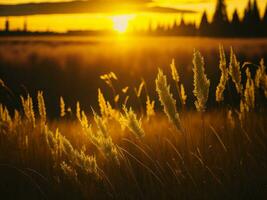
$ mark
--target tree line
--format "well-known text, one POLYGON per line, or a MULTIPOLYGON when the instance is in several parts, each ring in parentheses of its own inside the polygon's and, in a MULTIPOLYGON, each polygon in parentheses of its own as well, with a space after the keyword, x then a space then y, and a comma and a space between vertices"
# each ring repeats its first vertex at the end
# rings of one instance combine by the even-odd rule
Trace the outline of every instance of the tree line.
POLYGON ((216 6, 214 14, 211 23, 208 19, 206 10, 202 15, 200 24, 198 27, 193 23, 185 23, 183 17, 179 25, 175 22, 172 27, 168 28, 162 26, 158 26, 155 30, 149 29, 147 32, 154 35, 179 35, 198 36, 221 37, 267 37, 267 4, 265 10, 263 17, 260 16, 257 0, 252 1, 250 0, 249 1, 246 8, 245 8, 243 17, 241 18, 238 13, 237 8, 233 13, 231 20, 229 18, 227 14, 227 8, 226 4, 224 0, 218 0, 216 6))

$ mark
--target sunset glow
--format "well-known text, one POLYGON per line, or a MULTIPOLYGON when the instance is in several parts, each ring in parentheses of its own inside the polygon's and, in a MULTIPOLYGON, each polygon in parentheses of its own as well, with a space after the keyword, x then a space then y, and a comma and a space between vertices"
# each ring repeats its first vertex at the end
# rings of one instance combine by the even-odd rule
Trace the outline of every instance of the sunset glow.
POLYGON ((267 199, 267 51, 267 0, 0 0, 0 200, 13 199, 85 200, 96 199, 129 200, 174 200, 203 199, 207 200, 244 199, 267 199))
POLYGON ((117 31, 119 33, 123 33, 127 31, 129 23, 129 19, 130 20, 134 17, 130 15, 121 15, 119 16, 112 17, 113 25, 113 30, 117 31))
MULTIPOLYGON (((187 1, 189 0, 156 0, 148 1, 131 1, 130 7, 133 9, 126 9, 124 8, 130 5, 126 4, 119 5, 118 3, 111 8, 112 4, 108 1, 107 5, 97 1, 88 1, 88 11, 82 6, 83 11, 80 12, 79 8, 71 9, 67 11, 69 13, 53 13, 53 9, 49 10, 49 14, 38 13, 39 8, 36 14, 23 15, 0 15, 0 30, 4 28, 4 23, 7 16, 9 16, 10 22, 10 29, 13 30, 22 29, 25 18, 27 18, 28 29, 32 31, 41 31, 48 30, 60 32, 64 32, 70 30, 114 30, 121 33, 131 29, 146 29, 150 26, 154 27, 158 25, 162 25, 167 27, 171 25, 175 22, 179 23, 182 17, 183 17, 186 22, 193 22, 198 25, 200 21, 202 13, 205 9, 207 11, 208 19, 211 20, 214 10, 216 1, 214 0, 205 1, 195 0, 187 1), (154 9, 150 7, 154 5, 154 9), (166 8, 170 10, 163 10, 166 8), (173 11, 170 9, 176 9, 173 11)), ((248 0, 241 1, 239 0, 229 0, 225 2, 228 4, 227 10, 230 19, 235 9, 237 9, 241 18, 243 16, 243 12, 247 4, 248 0)), ((65 0, 4 0, 0 0, 0 4, 15 4, 28 3, 32 2, 36 3, 51 2, 49 3, 60 2, 72 2, 65 0)), ((258 0, 258 5, 262 17, 267 3, 266 0, 258 0)), ((70 5, 68 8, 72 8, 70 5)), ((16 10, 20 12, 22 10, 16 10)))

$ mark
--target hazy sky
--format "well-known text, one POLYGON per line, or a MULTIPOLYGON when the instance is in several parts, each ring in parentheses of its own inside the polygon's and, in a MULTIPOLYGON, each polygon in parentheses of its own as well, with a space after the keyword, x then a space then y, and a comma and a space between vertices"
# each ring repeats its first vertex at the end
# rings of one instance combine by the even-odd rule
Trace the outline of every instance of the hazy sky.
MULTIPOLYGON (((42 15, 38 14, 25 17, 23 16, 9 17, 11 24, 11 28, 14 29, 22 28, 23 22, 27 19, 29 30, 48 30, 65 31, 69 29, 111 29, 114 25, 114 18, 121 14, 114 12, 115 13, 110 12, 113 8, 107 10, 106 12, 107 7, 105 4, 101 7, 103 0, 91 0, 88 2, 94 3, 96 8, 92 11, 80 13, 76 11, 68 14, 61 14, 53 13, 49 15, 44 14, 42 15), (98 8, 98 3, 101 8, 98 8)), ((144 28, 149 24, 171 24, 175 20, 179 21, 181 17, 180 10, 195 11, 197 12, 193 14, 189 13, 183 15, 186 20, 199 22, 202 10, 207 10, 209 17, 211 17, 214 11, 216 0, 143 0, 126 0, 131 2, 132 5, 136 4, 140 5, 141 10, 136 13, 132 12, 126 15, 124 20, 127 20, 128 25, 136 28, 144 28), (147 3, 151 4, 151 1, 156 2, 152 4, 155 8, 147 7, 147 3), (165 7, 172 8, 168 10, 164 10, 165 7)), ((248 0, 226 0, 228 11, 230 15, 236 7, 237 8, 241 16, 247 4, 248 0)), ((0 0, 0 4, 13 4, 35 2, 35 3, 46 2, 66 2, 66 0, 0 0)), ((262 15, 267 4, 267 0, 258 0, 258 4, 262 15)), ((0 17, 0 30, 4 25, 5 17, 0 17)), ((114 1, 116 0, 106 0, 106 2, 114 1)), ((118 2, 122 2, 125 0, 118 0, 118 2)), ((91 8, 92 10, 92 6, 87 6, 91 8)))
MULTIPOLYGON (((216 0, 154 0, 154 2, 156 2, 162 5, 164 5, 174 7, 184 7, 198 10, 204 8, 209 9, 207 8, 213 9, 216 0)), ((28 3, 35 2, 33 3, 48 2, 67 2, 72 0, 0 0, 0 4, 13 4, 24 3, 28 3)), ((226 0, 226 2, 229 8, 238 7, 236 8, 241 9, 245 7, 248 1, 249 0, 226 0)), ((267 0, 258 0, 259 7, 263 9, 266 5, 267 4, 267 0)), ((117 1, 122 1, 123 3, 123 0, 119 0, 117 1)), ((135 0, 138 1, 143 1, 141 0, 135 0)))
MULTIPOLYGON (((212 4, 217 1, 215 0, 154 0, 157 2, 166 2, 174 4, 190 4, 190 5, 194 4, 203 3, 212 4)), ((36 3, 41 2, 63 2, 72 1, 70 0, 0 0, 0 3, 9 4, 25 3, 34 2, 36 3)), ((226 3, 232 3, 238 6, 242 6, 247 3, 247 0, 226 0, 226 3)), ((267 2, 266 0, 258 0, 259 4, 265 5, 263 4, 267 2)))

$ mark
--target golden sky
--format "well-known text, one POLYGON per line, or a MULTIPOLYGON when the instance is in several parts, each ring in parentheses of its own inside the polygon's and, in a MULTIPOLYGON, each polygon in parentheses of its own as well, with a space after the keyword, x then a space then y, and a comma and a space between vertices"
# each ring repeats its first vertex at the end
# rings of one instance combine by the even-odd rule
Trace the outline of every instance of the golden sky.
MULTIPOLYGON (((182 14, 179 12, 147 12, 146 9, 138 12, 130 11, 127 13, 122 14, 102 11, 101 12, 83 13, 55 14, 36 15, 9 17, 11 29, 21 29, 26 18, 27 20, 29 30, 51 30, 56 31, 77 30, 93 29, 97 30, 102 29, 128 29, 135 28, 142 29, 147 28, 148 24, 155 26, 158 24, 171 25, 175 20, 179 22, 182 14)), ((209 17, 211 18, 215 6, 216 0, 155 0, 153 5, 157 7, 165 7, 183 10, 197 11, 194 13, 184 13, 183 15, 186 21, 195 21, 199 23, 202 10, 207 10, 209 17)), ((236 7, 241 15, 247 4, 247 0, 226 0, 229 15, 236 7)), ((46 2, 58 2, 64 0, 0 0, 0 4, 13 4, 35 2, 35 3, 46 2)), ((262 15, 267 4, 267 0, 258 0, 258 4, 262 15)), ((0 17, 0 28, 1 30, 4 26, 5 17, 0 17)), ((141 3, 142 0, 135 0, 141 3)), ((143 0, 145 2, 151 0, 143 0)))

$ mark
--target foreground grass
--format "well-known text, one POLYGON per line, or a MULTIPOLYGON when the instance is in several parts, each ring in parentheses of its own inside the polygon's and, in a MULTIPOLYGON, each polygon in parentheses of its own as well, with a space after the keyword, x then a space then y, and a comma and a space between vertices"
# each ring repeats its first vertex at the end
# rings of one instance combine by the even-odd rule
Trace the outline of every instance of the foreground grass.
MULTIPOLYGON (((173 98, 167 78, 160 69, 156 81, 156 90, 164 112, 156 112, 154 108, 155 102, 146 94, 146 109, 141 107, 140 112, 136 112, 127 105, 127 96, 122 104, 113 83, 117 78, 113 72, 100 76, 112 90, 113 96, 112 104, 106 100, 100 89, 98 92, 99 114, 92 108, 91 114, 85 113, 78 101, 75 109, 69 109, 65 104, 64 99, 60 97, 60 118, 51 122, 47 117, 45 101, 42 92, 38 92, 36 101, 29 95, 25 97, 21 96, 21 109, 10 111, 4 105, 0 105, 0 169, 1 179, 0 184, 1 196, 5 199, 265 199, 267 195, 267 139, 266 108, 255 97, 267 95, 267 76, 263 61, 259 66, 256 75, 252 77, 248 68, 246 72, 246 84, 242 86, 241 67, 232 51, 231 55, 229 73, 238 92, 240 101, 239 108, 229 105, 222 105, 225 87, 229 79, 224 52, 220 47, 220 68, 223 73, 216 94, 216 99, 221 106, 219 110, 207 111, 210 82, 205 74, 204 60, 199 52, 194 52, 194 94, 196 98, 195 104, 197 111, 186 111, 186 93, 182 90, 183 86, 179 81, 179 74, 172 62, 172 76, 180 98, 178 102, 173 98)), ((140 96, 144 87, 146 91, 146 85, 144 80, 135 92, 141 106, 140 96)), ((7 86, 1 81, 1 86, 11 93, 7 86)), ((128 89, 123 87, 122 91, 126 93, 128 89)))
MULTIPOLYGON (((1 188, 2 194, 5 198, 40 199, 108 199, 228 199, 262 199, 266 197, 266 186, 267 176, 266 172, 267 162, 266 154, 267 152, 266 117, 257 115, 252 116, 244 128, 237 125, 233 127, 226 118, 225 113, 207 113, 204 128, 201 122, 201 116, 197 113, 185 113, 182 120, 186 134, 182 134, 169 124, 164 116, 158 115, 152 118, 150 122, 144 121, 143 125, 146 136, 142 139, 138 139, 127 130, 121 131, 120 125, 115 122, 110 123, 109 131, 118 150, 120 164, 106 158, 90 141, 77 122, 51 122, 51 129, 59 128, 79 152, 83 151, 88 155, 95 155, 98 166, 97 172, 87 173, 78 168, 87 166, 76 166, 76 173, 69 167, 67 173, 63 173, 58 160, 54 160, 54 155, 49 151, 38 127, 30 133, 28 146, 21 147, 19 136, 8 137, 1 134, 1 188), (205 146, 202 145, 205 138, 205 146)), ((20 134, 29 132, 30 127, 24 126, 20 128, 20 134)), ((66 162, 70 159, 68 155, 62 155, 66 158, 58 158, 66 162)))

